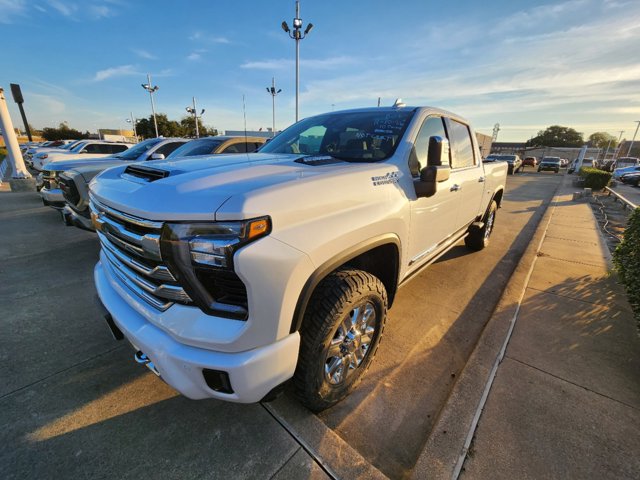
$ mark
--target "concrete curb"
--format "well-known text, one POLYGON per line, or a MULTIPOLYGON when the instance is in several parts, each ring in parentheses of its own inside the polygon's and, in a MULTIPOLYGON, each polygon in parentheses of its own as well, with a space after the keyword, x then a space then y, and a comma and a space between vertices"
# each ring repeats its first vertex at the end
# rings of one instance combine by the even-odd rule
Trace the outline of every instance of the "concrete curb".
POLYGON ((470 434, 472 435, 479 417, 481 407, 488 393, 488 387, 499 363, 501 354, 513 327, 523 295, 548 226, 558 194, 567 179, 563 179, 556 189, 551 200, 544 206, 545 211, 527 248, 511 277, 503 294, 495 310, 487 324, 475 348, 440 414, 411 474, 412 479, 439 478, 457 478, 458 463, 467 455, 466 443, 470 434))

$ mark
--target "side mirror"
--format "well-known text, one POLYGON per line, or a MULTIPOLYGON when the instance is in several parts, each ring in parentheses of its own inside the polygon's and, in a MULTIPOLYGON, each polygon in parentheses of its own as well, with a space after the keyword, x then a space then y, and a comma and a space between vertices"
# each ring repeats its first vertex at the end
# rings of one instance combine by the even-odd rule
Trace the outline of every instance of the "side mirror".
POLYGON ((429 197, 434 195, 437 191, 437 185, 449 179, 451 171, 449 164, 449 143, 447 139, 439 136, 434 136, 429 139, 428 158, 428 165, 420 171, 420 180, 414 182, 417 197, 429 197))
POLYGON ((155 153, 151 155, 150 160, 163 160, 165 159, 165 155, 160 153, 155 153))

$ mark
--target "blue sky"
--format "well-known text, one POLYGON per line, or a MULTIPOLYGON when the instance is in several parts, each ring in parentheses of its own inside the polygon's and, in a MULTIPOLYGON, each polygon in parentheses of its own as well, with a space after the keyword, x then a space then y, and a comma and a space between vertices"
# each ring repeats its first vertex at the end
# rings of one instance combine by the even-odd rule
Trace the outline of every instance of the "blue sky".
MULTIPOLYGON (((375 106, 379 96, 387 106, 400 96, 408 105, 430 105, 448 109, 469 118, 479 132, 490 134, 495 123, 500 123, 499 141, 524 141, 553 123, 573 127, 586 135, 601 130, 630 139, 640 116, 640 0, 497 1, 345 0, 300 0, 301 16, 305 24, 312 22, 316 27, 301 43, 300 117, 346 108, 375 106)), ((131 110, 136 118, 150 115, 149 96, 141 87, 148 72, 159 89, 156 95, 157 110, 176 120, 182 117, 193 95, 205 110, 204 123, 222 130, 243 128, 242 97, 246 98, 247 129, 271 127, 271 96, 265 91, 273 76, 282 92, 276 99, 276 129, 284 128, 295 121, 295 43, 279 27, 284 19, 291 26, 295 11, 295 0, 192 1, 76 0, 0 0, 0 31, 5 39, 0 55, 0 85, 8 91, 10 82, 22 85, 29 122, 38 128, 66 121, 74 128, 93 131, 99 128, 123 128, 131 110)), ((15 103, 9 102, 14 124, 22 124, 15 103)))

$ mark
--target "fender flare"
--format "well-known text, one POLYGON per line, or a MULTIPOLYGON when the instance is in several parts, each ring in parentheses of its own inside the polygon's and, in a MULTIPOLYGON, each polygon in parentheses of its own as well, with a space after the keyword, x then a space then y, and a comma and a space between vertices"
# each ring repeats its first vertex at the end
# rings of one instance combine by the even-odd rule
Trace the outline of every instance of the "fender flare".
MULTIPOLYGON (((300 330, 305 312, 310 299, 318 284, 328 275, 337 268, 342 265, 368 251, 381 246, 392 244, 398 249, 398 258, 395 275, 395 282, 396 288, 400 268, 401 248, 401 243, 398 236, 391 233, 387 233, 361 242, 352 246, 326 261, 313 272, 307 280, 300 293, 294 312, 290 329, 290 333, 294 333, 300 330)), ((390 304, 392 301, 395 291, 389 293, 390 304)))

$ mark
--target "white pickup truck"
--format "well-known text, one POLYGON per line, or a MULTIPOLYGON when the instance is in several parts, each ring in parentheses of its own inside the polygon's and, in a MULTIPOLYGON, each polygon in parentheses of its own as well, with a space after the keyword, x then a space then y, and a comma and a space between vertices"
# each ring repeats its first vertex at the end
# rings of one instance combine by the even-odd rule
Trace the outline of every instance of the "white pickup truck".
POLYGON ((278 135, 257 153, 176 161, 157 161, 108 169, 91 183, 91 216, 103 247, 94 277, 109 327, 116 338, 126 337, 134 347, 136 361, 143 363, 185 396, 194 399, 213 397, 236 402, 254 402, 270 398, 291 378, 299 399, 312 410, 320 411, 343 399, 358 383, 374 357, 398 287, 463 239, 471 250, 482 250, 488 243, 505 189, 507 163, 482 164, 474 131, 462 117, 435 108, 400 106, 333 112, 301 120, 278 135))

